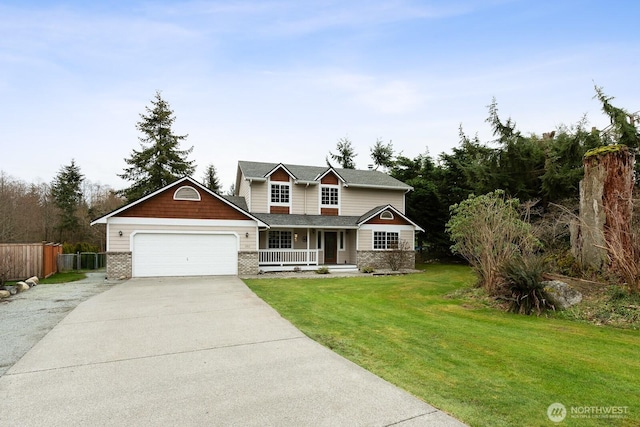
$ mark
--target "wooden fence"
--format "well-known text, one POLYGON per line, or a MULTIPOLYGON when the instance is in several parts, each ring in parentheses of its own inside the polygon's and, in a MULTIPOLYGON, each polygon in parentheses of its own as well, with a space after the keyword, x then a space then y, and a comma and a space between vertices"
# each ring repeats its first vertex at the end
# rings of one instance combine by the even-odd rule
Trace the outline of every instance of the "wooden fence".
POLYGON ((44 243, 20 244, 12 244, 0 243, 0 274, 4 274, 6 280, 22 280, 34 276, 42 278, 48 277, 57 272, 57 255, 62 253, 62 245, 58 244, 42 242, 44 243))

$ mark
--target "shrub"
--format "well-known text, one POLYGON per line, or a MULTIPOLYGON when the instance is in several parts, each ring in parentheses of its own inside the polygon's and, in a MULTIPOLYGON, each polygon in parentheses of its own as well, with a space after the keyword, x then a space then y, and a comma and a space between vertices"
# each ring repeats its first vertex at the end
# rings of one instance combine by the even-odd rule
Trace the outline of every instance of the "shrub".
POLYGON ((316 273, 319 274, 329 274, 330 272, 328 267, 324 266, 322 266, 315 270, 316 273))
POLYGON ((371 266, 364 266, 361 268, 361 272, 364 273, 372 273, 376 270, 371 266))
POLYGON ((71 254, 79 252, 100 252, 99 247, 86 242, 71 243, 65 242, 63 245, 63 253, 67 254, 71 254))
POLYGON ((538 315, 545 309, 554 309, 553 305, 548 301, 544 292, 544 285, 541 284, 545 267, 545 263, 544 259, 538 256, 531 255, 529 256, 517 256, 505 262, 502 267, 500 272, 502 277, 503 285, 506 289, 508 293, 506 299, 510 301, 509 311, 529 315, 535 310, 538 315))
POLYGON ((501 269, 507 261, 519 255, 531 255, 539 245, 539 241, 533 236, 530 224, 521 219, 520 206, 518 199, 509 198, 502 189, 478 197, 473 195, 459 204, 451 206, 451 218, 445 226, 453 243, 451 250, 466 259, 479 276, 479 284, 492 294, 497 294, 501 269))
POLYGON ((393 271, 397 271, 403 268, 407 262, 408 257, 413 256, 413 252, 410 244, 405 240, 401 240, 392 248, 387 250, 384 254, 384 258, 389 267, 393 271))

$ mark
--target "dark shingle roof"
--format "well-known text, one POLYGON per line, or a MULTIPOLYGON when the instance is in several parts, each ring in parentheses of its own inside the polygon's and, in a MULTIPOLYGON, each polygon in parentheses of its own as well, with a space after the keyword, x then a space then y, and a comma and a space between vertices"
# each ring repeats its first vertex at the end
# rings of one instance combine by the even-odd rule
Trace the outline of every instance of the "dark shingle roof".
POLYGON ((223 198, 235 205, 246 211, 248 211, 248 207, 246 201, 244 197, 238 196, 222 195, 223 198))
MULTIPOLYGON (((371 170, 365 170, 334 168, 337 174, 345 180, 346 185, 358 185, 387 188, 395 188, 407 191, 412 189, 412 187, 382 172, 371 170)), ((278 163, 253 162, 247 161, 239 161, 238 164, 240 169, 246 178, 265 178, 268 173, 278 166, 278 163)), ((326 167, 283 164, 295 177, 297 180, 306 181, 314 181, 330 168, 326 167)))
POLYGON ((360 216, 357 221, 359 223, 374 215, 388 206, 389 205, 382 205, 374 208, 360 216))
POLYGON ((342 228, 340 229, 350 228, 354 229, 358 227, 357 224, 359 217, 355 216, 337 216, 315 215, 287 214, 279 214, 253 213, 254 216, 270 226, 275 227, 286 227, 319 228, 342 228))

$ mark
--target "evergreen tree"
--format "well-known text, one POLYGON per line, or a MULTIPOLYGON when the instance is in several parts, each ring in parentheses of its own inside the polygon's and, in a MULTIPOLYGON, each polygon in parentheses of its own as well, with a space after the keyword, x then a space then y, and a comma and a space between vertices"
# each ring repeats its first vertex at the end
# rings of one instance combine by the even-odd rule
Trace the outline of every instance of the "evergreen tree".
POLYGON ((347 169, 355 169, 355 165, 354 158, 358 155, 355 152, 351 142, 348 137, 344 137, 339 139, 336 146, 336 155, 330 152, 329 155, 332 159, 339 163, 342 168, 347 169))
POLYGON ((492 125, 493 134, 497 137, 496 143, 501 144, 496 153, 496 172, 493 176, 494 180, 488 190, 503 189, 510 195, 526 201, 540 197, 541 177, 544 172, 545 160, 545 150, 548 140, 538 138, 534 135, 528 137, 524 136, 516 128, 516 124, 509 118, 504 124, 499 118, 496 100, 494 98, 489 108, 489 117, 485 120, 492 125))
POLYGON ((141 120, 136 125, 137 129, 143 134, 139 139, 141 147, 139 151, 134 149, 130 158, 124 160, 129 166, 124 169, 124 174, 117 175, 133 184, 120 192, 130 202, 146 195, 184 176, 193 174, 195 168, 194 161, 186 159, 193 149, 193 147, 182 151, 179 147, 180 143, 187 138, 187 135, 174 135, 172 128, 175 118, 168 103, 162 99, 159 90, 155 95, 155 99, 151 101, 152 107, 145 107, 147 114, 140 114, 141 120))
POLYGON ((563 126, 559 127, 556 133, 548 134, 551 138, 548 142, 545 154, 546 158, 544 169, 544 173, 541 178, 541 191, 546 206, 546 202, 559 203, 566 199, 577 199, 579 192, 579 183, 583 176, 583 157, 585 152, 600 145, 600 139, 597 131, 586 131, 587 122, 585 116, 578 124, 569 128, 563 126))
POLYGON ((216 167, 212 164, 209 164, 206 169, 204 174, 203 181, 204 185, 210 190, 218 194, 221 194, 222 190, 220 181, 217 175, 216 167))
POLYGON ((55 205, 59 211, 59 220, 56 228, 59 232, 59 239, 63 241, 63 238, 69 239, 73 236, 79 225, 78 210, 81 207, 83 196, 81 185, 84 180, 84 176, 80 173, 80 168, 75 164, 75 160, 72 160, 70 165, 62 167, 52 182, 51 193, 55 205))
POLYGON ((447 253, 451 244, 443 226, 449 218, 448 204, 443 204, 443 199, 438 186, 440 182, 439 169, 429 155, 425 152, 412 159, 399 155, 390 172, 391 176, 415 188, 406 195, 406 214, 425 229, 426 233, 420 233, 416 236, 418 245, 434 254, 447 253))
POLYGON ((370 150, 371 157, 375 166, 375 171, 380 167, 387 169, 393 168, 394 163, 394 154, 393 145, 390 140, 388 144, 384 144, 381 139, 377 139, 375 144, 370 150))
POLYGON ((635 152, 640 148, 640 133, 635 123, 636 117, 624 109, 612 105, 610 101, 615 98, 605 95, 601 87, 595 86, 596 93, 595 97, 602 103, 602 110, 610 119, 611 125, 602 132, 602 136, 604 144, 623 144, 629 147, 635 152))

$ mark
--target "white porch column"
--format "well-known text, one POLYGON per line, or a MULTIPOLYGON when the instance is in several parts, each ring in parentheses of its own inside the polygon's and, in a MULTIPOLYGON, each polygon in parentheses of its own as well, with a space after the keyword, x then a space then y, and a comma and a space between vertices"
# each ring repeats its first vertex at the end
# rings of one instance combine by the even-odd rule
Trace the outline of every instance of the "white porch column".
POLYGON ((311 265, 310 262, 310 230, 308 227, 306 230, 306 237, 307 249, 306 247, 307 253, 306 255, 307 265, 311 265))

